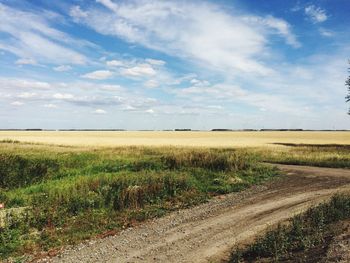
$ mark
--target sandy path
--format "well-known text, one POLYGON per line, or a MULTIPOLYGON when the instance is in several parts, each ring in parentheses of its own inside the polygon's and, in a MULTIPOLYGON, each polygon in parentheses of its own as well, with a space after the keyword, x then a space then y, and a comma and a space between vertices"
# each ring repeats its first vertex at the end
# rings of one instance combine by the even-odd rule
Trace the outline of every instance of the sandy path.
POLYGON ((52 259, 53 262, 216 262, 225 258, 236 244, 246 241, 263 231, 269 226, 286 219, 304 210, 311 205, 316 204, 328 198, 336 192, 350 191, 350 170, 280 165, 278 166, 286 175, 263 186, 255 187, 242 192, 219 197, 199 206, 172 213, 165 217, 148 222, 137 227, 125 230, 114 236, 99 240, 91 241, 65 251, 57 257, 52 259))

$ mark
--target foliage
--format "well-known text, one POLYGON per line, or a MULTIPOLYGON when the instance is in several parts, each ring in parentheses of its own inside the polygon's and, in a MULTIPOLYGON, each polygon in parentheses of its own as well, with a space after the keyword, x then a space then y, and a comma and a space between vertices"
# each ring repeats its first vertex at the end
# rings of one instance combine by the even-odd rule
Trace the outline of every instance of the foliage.
POLYGON ((230 262, 255 262, 264 259, 269 259, 274 262, 281 262, 293 259, 297 255, 302 251, 306 251, 316 246, 325 242, 326 234, 330 231, 332 224, 345 219, 350 219, 350 195, 335 195, 331 200, 316 207, 311 208, 304 213, 296 216, 290 220, 289 224, 285 225, 278 224, 278 227, 269 231, 263 236, 259 238, 251 245, 243 249, 239 249, 231 254, 231 258, 230 262))
POLYGON ((77 242, 112 229, 118 229, 134 222, 161 215, 168 211, 196 204, 204 201, 212 195, 238 191, 250 185, 259 183, 277 174, 276 170, 268 166, 258 163, 256 155, 243 150, 223 149, 146 148, 140 147, 101 148, 48 147, 44 145, 37 145, 7 142, 0 144, 0 203, 5 203, 7 210, 17 211, 16 220, 7 221, 0 229, 0 258, 5 258, 11 255, 20 255, 28 251, 35 252, 77 242))

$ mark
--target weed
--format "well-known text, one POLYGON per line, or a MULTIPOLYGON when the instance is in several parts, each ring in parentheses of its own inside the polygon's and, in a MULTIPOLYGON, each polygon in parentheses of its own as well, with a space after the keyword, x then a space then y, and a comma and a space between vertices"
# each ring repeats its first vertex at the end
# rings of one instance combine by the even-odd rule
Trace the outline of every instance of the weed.
POLYGON ((251 245, 242 249, 238 249, 232 253, 230 262, 252 262, 264 258, 274 262, 279 262, 285 260, 292 260, 299 252, 304 252, 316 246, 325 242, 325 238, 331 230, 332 225, 342 220, 350 218, 350 195, 335 195, 330 201, 309 209, 305 213, 296 216, 289 221, 289 224, 280 224, 275 228, 270 230, 263 236, 259 238, 251 245))

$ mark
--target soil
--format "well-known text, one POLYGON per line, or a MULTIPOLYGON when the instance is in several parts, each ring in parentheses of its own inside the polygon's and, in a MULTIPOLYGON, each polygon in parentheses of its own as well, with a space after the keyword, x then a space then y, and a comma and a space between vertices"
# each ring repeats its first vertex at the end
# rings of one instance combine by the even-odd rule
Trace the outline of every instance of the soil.
MULTIPOLYGON (((201 205, 171 213, 164 217, 148 221, 143 224, 121 231, 115 235, 89 241, 67 249, 52 258, 41 259, 40 261, 61 262, 220 262, 225 260, 237 245, 248 242, 271 226, 304 211, 311 206, 329 199, 336 192, 350 192, 350 170, 288 165, 277 165, 284 175, 261 186, 256 186, 241 192, 216 197, 201 205)), ((342 244, 347 241, 339 240, 338 244, 342 244)))

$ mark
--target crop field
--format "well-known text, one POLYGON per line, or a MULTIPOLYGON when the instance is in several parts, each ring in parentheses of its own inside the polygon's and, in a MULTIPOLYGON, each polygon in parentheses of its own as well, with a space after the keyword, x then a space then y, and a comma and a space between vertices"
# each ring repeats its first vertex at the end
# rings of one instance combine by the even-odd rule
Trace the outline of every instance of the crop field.
POLYGON ((0 203, 5 205, 5 209, 0 210, 0 259, 50 251, 69 245, 73 245, 94 237, 103 237, 148 219, 162 216, 172 211, 193 206, 205 202, 213 197, 243 190, 276 178, 280 173, 274 166, 266 163, 296 164, 342 168, 350 168, 350 133, 344 132, 18 132, 9 132, 1 131, 0 136, 0 203))
POLYGON ((10 139, 25 142, 46 143, 60 145, 91 146, 176 146, 196 147, 198 146, 205 147, 251 147, 272 145, 276 143, 313 144, 333 144, 350 145, 350 132, 303 131, 301 132, 285 131, 281 132, 277 131, 249 132, 219 132, 197 131, 100 131, 5 131, 0 131, 0 140, 10 139))

